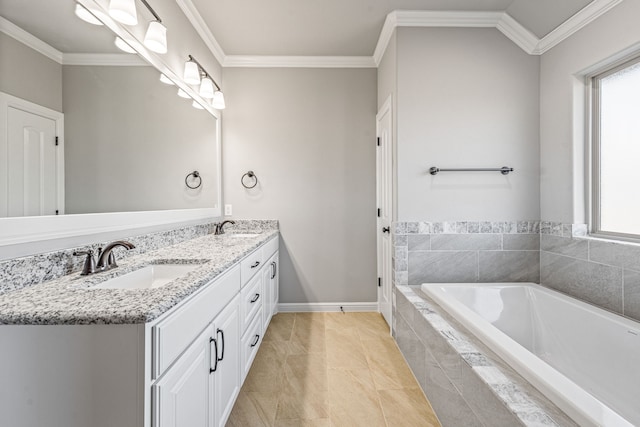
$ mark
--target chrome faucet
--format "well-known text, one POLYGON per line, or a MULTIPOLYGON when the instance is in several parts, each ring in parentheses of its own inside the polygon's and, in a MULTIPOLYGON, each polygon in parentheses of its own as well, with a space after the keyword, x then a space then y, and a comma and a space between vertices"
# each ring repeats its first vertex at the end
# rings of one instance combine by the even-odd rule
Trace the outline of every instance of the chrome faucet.
POLYGON ((221 235, 225 233, 224 230, 224 224, 225 226, 228 222, 229 223, 233 225, 235 224, 235 221, 231 220, 226 220, 221 223, 216 223, 215 226, 214 235, 221 235))
POLYGON ((118 267, 112 250, 116 247, 121 246, 129 250, 135 248, 135 246, 129 242, 125 241, 116 241, 109 244, 104 248, 99 248, 98 250, 99 258, 96 265, 93 255, 94 251, 90 249, 86 251, 77 251, 72 254, 75 256, 87 255, 86 256, 81 275, 89 275, 104 271, 106 271, 118 267))

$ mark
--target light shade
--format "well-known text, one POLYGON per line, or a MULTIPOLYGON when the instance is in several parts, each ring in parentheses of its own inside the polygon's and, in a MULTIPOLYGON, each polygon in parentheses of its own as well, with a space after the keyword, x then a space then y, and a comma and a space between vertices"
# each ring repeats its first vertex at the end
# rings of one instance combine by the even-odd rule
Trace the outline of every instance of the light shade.
POLYGON ((88 23, 95 25, 104 25, 96 16, 100 15, 100 11, 93 11, 91 12, 83 6, 79 4, 76 4, 75 9, 75 13, 77 17, 88 23))
POLYGON ((162 73, 160 75, 160 81, 165 84, 170 85, 174 85, 174 82, 167 77, 167 76, 162 73))
POLYGON ((128 25, 137 25, 138 22, 136 8, 135 4, 135 0, 110 0, 108 11, 110 16, 115 20, 123 24, 128 25))
POLYGON ((183 90, 180 87, 178 91, 178 96, 188 99, 191 98, 189 94, 188 94, 183 90))
POLYGON ((183 77, 185 82, 192 85, 198 85, 200 82, 200 73, 198 65, 193 61, 190 60, 185 63, 184 73, 183 77))
POLYGON ((193 107, 197 109, 204 109, 204 108, 201 104, 194 100, 192 104, 193 107))
POLYGON ((137 53, 132 47, 119 37, 116 37, 115 42, 115 44, 118 48, 127 53, 137 53))
POLYGON ((166 27, 161 23, 157 21, 153 21, 149 24, 144 40, 144 45, 151 50, 155 52, 163 54, 167 52, 167 46, 166 27))
POLYGON ((208 99, 212 99, 214 96, 214 88, 212 80, 208 77, 204 77, 201 82, 199 94, 204 98, 208 99))
POLYGON ((220 91, 216 91, 214 94, 212 102, 212 106, 215 108, 220 110, 225 108, 226 107, 223 93, 220 91))

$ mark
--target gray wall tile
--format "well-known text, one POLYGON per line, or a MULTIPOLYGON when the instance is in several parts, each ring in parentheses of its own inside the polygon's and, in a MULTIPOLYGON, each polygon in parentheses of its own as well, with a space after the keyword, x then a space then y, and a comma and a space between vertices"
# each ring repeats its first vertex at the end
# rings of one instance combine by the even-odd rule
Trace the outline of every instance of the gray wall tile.
POLYGON ((540 240, 540 248, 545 251, 552 252, 558 254, 586 260, 588 257, 588 241, 583 239, 575 239, 564 237, 555 236, 543 234, 540 240))
POLYGON ((503 234, 503 250, 539 250, 540 246, 540 234, 503 234))
POLYGON ((401 315, 397 317, 396 328, 396 341, 410 368, 416 378, 419 382, 426 377, 426 349, 415 333, 401 315))
POLYGON ((589 259, 592 261, 610 265, 617 266, 640 271, 640 247, 634 245, 610 242, 591 240, 589 243, 589 259))
POLYGON ((622 314, 623 281, 621 268, 598 264, 542 251, 541 256, 541 284, 568 294, 596 305, 622 314))
POLYGON ((481 251, 479 254, 479 281, 482 282, 539 282, 540 274, 540 260, 538 251, 481 251))
POLYGON ((431 250, 499 250, 502 246, 502 242, 501 235, 497 234, 441 234, 432 236, 431 243, 431 250))
POLYGON ((441 282, 445 283, 458 282, 477 282, 478 276, 478 257, 477 252, 471 251, 432 251, 428 252, 409 252, 409 285, 417 285, 427 282, 441 282))
POLYGON ((408 235, 408 250, 411 251, 421 250, 423 251, 430 250, 431 246, 430 247, 431 235, 421 235, 408 235))
POLYGON ((625 270, 624 273, 624 315, 640 321, 640 272, 625 270))

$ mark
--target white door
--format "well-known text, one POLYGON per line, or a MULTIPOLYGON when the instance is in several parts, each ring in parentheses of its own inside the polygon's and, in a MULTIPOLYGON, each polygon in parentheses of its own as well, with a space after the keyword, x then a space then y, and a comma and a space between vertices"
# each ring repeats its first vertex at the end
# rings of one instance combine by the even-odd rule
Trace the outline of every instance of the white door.
POLYGON ((389 325, 392 326, 392 243, 391 238, 392 210, 392 121, 391 98, 388 98, 377 115, 377 150, 376 159, 377 171, 376 176, 377 198, 377 260, 378 282, 378 308, 389 325))
POLYGON ((215 351, 211 351, 212 343, 211 339, 213 332, 212 327, 208 327, 176 362, 152 388, 154 409, 153 420, 154 427, 209 427, 209 415, 212 410, 210 384, 210 368, 215 366, 215 351))
POLYGON ((241 374, 240 338, 241 334, 240 323, 240 296, 238 295, 218 316, 214 322, 216 330, 216 337, 218 344, 218 364, 216 370, 213 374, 215 383, 215 405, 214 426, 219 427, 224 427, 231 412, 236 398, 240 390, 241 374))

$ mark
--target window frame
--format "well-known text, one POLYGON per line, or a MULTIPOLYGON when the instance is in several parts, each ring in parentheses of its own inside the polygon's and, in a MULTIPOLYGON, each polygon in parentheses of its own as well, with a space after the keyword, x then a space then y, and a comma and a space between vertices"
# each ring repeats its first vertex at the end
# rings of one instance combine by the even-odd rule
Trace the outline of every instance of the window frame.
POLYGON ((600 121, 600 100, 601 80, 626 68, 631 67, 640 63, 640 53, 635 53, 606 66, 593 73, 586 76, 587 80, 588 98, 587 104, 588 108, 587 120, 588 126, 588 152, 590 157, 588 171, 589 195, 588 220, 589 234, 594 237, 640 243, 640 234, 626 233, 601 230, 601 215, 600 160, 601 156, 600 121))

